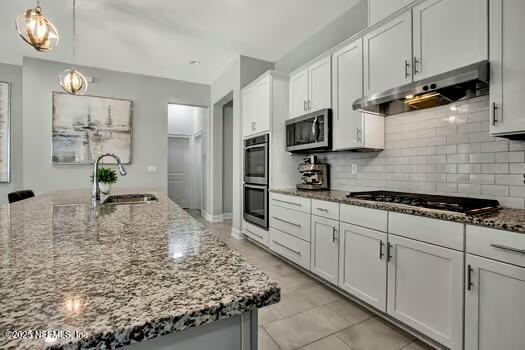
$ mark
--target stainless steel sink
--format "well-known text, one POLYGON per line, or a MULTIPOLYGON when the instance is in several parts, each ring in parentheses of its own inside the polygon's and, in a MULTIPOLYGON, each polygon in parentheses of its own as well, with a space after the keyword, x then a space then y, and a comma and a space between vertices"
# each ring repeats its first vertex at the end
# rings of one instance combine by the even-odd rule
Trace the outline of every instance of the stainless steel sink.
POLYGON ((111 195, 106 198, 103 203, 104 204, 116 205, 123 204, 144 204, 154 202, 159 200, 155 195, 151 194, 123 194, 121 195, 111 195))

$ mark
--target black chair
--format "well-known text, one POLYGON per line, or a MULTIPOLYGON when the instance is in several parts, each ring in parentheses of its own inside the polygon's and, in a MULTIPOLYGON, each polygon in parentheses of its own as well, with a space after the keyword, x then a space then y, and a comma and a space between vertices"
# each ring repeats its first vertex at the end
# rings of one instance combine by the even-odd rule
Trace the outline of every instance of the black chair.
POLYGON ((9 203, 12 203, 27 199, 35 196, 33 191, 31 190, 21 190, 23 191, 19 191, 13 192, 8 194, 8 199, 9 203))

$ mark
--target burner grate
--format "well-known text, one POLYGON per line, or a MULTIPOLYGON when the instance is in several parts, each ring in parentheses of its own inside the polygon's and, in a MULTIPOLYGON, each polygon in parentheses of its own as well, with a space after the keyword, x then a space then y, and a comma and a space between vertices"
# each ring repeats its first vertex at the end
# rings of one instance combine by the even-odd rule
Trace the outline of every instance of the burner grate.
POLYGON ((499 203, 497 200, 474 198, 434 195, 401 192, 385 191, 366 191, 364 192, 352 192, 347 195, 348 198, 354 198, 374 201, 408 205, 418 207, 448 211, 471 215, 478 214, 483 212, 499 210, 499 203))

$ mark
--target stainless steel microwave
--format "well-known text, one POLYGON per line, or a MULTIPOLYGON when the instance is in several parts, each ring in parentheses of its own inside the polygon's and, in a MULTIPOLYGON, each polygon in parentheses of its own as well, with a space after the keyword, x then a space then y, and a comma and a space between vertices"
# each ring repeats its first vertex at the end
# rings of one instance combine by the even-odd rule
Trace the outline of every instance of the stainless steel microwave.
POLYGON ((323 109, 295 118, 286 121, 286 150, 290 152, 321 151, 331 149, 331 117, 332 113, 331 109, 323 109))

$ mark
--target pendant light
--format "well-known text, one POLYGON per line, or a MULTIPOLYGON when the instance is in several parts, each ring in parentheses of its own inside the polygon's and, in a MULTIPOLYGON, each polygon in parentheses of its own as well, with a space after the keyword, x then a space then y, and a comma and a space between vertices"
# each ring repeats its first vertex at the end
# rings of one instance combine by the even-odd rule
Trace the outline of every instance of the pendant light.
POLYGON ((21 38, 39 52, 46 52, 55 48, 59 43, 60 39, 58 31, 55 27, 42 13, 42 9, 40 6, 40 1, 37 1, 37 6, 33 9, 29 9, 27 10, 16 18, 16 30, 21 38))
MULTIPOLYGON (((68 93, 74 95, 80 95, 86 92, 88 87, 87 81, 84 75, 73 67, 72 69, 68 69, 62 72, 60 76, 60 83, 63 89, 68 93)), ((76 41, 76 0, 73 0, 73 29, 72 42, 73 62, 75 67, 76 59, 76 47, 75 49, 76 41)))

